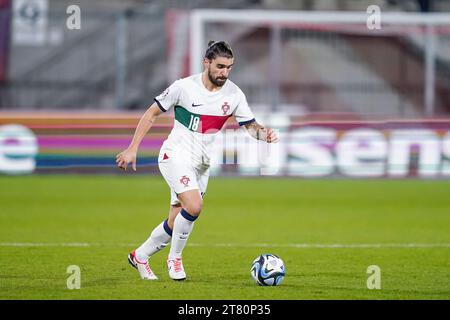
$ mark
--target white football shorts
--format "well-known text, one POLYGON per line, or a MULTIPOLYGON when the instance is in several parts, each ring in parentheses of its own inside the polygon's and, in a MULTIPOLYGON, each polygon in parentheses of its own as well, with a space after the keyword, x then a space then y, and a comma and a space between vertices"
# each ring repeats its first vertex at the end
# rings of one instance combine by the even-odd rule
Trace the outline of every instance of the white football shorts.
POLYGON ((209 176, 209 166, 195 166, 191 163, 175 155, 170 148, 161 148, 158 159, 158 165, 161 173, 171 190, 171 205, 176 205, 180 203, 178 199, 177 195, 186 191, 198 189, 203 197, 206 192, 209 176))

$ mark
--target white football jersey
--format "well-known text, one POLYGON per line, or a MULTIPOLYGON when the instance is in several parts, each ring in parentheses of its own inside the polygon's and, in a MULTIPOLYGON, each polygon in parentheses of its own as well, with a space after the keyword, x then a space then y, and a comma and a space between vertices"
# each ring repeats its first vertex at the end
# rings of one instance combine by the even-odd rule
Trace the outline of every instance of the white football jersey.
POLYGON ((176 81, 154 100, 164 113, 174 106, 175 119, 173 129, 162 147, 170 149, 172 154, 187 161, 191 161, 195 164, 209 164, 214 140, 217 134, 229 118, 234 115, 240 126, 255 121, 254 116, 248 105, 245 95, 239 87, 228 79, 220 90, 212 92, 206 89, 202 81, 202 72, 176 81))

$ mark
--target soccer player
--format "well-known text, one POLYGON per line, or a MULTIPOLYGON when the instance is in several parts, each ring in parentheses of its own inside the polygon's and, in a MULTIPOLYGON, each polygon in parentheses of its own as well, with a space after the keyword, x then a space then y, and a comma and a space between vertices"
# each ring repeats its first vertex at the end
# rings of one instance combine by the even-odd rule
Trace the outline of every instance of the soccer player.
POLYGON ((247 103, 244 93, 228 77, 234 61, 233 51, 228 43, 224 41, 211 42, 208 45, 203 61, 204 68, 203 72, 176 81, 157 97, 139 121, 132 140, 127 149, 117 155, 116 160, 117 166, 125 170, 129 164, 136 172, 136 159, 139 145, 157 117, 171 108, 174 108, 175 119, 172 131, 161 147, 158 160, 159 169, 171 190, 171 205, 168 218, 157 226, 151 233, 149 238, 139 247, 127 256, 129 263, 138 270, 142 279, 152 280, 157 279, 148 264, 149 257, 171 244, 167 260, 169 276, 175 280, 184 280, 186 276, 182 262, 182 252, 200 214, 208 181, 211 152, 216 134, 230 117, 235 117, 240 126, 244 126, 252 137, 271 143, 278 142, 278 137, 274 131, 257 123, 247 103))

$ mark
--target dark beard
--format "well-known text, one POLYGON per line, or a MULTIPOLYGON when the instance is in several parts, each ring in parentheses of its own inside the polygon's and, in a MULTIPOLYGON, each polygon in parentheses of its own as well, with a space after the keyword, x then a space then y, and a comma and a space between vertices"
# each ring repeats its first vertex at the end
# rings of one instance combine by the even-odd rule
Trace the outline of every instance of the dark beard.
POLYGON ((227 78, 224 78, 226 79, 221 81, 223 82, 220 82, 220 79, 214 79, 210 73, 209 71, 208 73, 208 77, 211 82, 216 86, 218 87, 222 87, 226 82, 227 78))

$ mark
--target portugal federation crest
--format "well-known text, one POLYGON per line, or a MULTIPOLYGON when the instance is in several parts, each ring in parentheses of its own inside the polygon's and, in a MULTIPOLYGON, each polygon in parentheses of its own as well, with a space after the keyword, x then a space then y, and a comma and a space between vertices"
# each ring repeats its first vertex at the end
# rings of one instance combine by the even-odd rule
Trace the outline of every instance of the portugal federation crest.
POLYGON ((180 184, 181 183, 186 187, 188 187, 189 181, 190 183, 190 178, 188 176, 184 175, 183 175, 180 180, 180 184))
POLYGON ((230 108, 230 105, 229 107, 228 102, 224 102, 224 103, 221 108, 223 112, 223 115, 226 115, 230 108))

